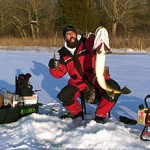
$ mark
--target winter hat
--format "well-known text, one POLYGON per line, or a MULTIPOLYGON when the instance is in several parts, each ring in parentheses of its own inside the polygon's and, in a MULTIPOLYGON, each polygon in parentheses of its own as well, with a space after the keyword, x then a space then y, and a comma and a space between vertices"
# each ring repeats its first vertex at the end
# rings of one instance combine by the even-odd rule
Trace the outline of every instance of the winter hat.
POLYGON ((66 32, 69 31, 74 31, 77 35, 76 29, 74 28, 75 27, 70 25, 66 27, 63 29, 63 36, 65 37, 66 32))

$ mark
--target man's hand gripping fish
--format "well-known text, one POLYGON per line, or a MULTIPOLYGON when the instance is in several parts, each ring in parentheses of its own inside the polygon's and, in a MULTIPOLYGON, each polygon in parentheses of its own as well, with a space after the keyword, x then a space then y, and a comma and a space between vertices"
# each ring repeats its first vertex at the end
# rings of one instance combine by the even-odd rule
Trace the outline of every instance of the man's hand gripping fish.
POLYGON ((107 30, 103 27, 99 27, 96 31, 95 33, 96 37, 95 37, 93 49, 96 49, 97 53, 96 51, 96 57, 95 66, 96 76, 98 84, 105 90, 106 90, 106 91, 110 97, 114 98, 115 94, 128 94, 132 92, 125 86, 124 88, 123 88, 119 90, 113 88, 107 84, 104 76, 105 63, 106 59, 106 53, 110 51, 109 42, 108 34, 107 30))

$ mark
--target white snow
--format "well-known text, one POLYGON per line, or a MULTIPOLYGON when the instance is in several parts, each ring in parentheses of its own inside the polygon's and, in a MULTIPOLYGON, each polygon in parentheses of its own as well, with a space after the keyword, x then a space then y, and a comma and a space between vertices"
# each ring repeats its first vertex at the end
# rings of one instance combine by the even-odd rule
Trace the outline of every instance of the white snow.
MULTIPOLYGON (((55 79, 49 74, 48 65, 47 66, 49 59, 53 57, 53 48, 50 49, 46 48, 38 48, 38 52, 34 50, 34 48, 29 47, 24 51, 18 51, 15 47, 8 51, 4 50, 7 48, 0 47, 0 89, 5 88, 9 91, 15 92, 15 77, 21 73, 31 73, 32 77, 30 81, 33 86, 34 90, 42 90, 37 93, 39 97, 39 102, 44 103, 44 109, 40 109, 40 114, 35 114, 25 117, 14 123, 0 125, 0 149, 23 150, 59 149, 85 149, 122 150, 126 149, 130 150, 137 149, 143 150, 150 149, 150 143, 140 140, 140 134, 144 126, 140 125, 126 125, 117 121, 120 115, 126 116, 131 118, 137 120, 138 105, 142 103, 146 95, 150 94, 150 53, 135 53, 132 49, 125 53, 123 50, 114 50, 115 54, 107 55, 107 65, 109 65, 111 77, 117 81, 120 85, 122 87, 126 86, 132 90, 131 95, 122 95, 111 112, 112 118, 108 120, 105 124, 98 124, 93 120, 88 123, 86 123, 79 118, 73 121, 72 119, 59 119, 59 115, 65 111, 60 102, 56 97, 58 93, 67 83, 68 79, 68 75, 60 79, 55 79), (120 54, 116 54, 116 52, 121 52, 120 54), (51 110, 53 109, 57 112, 51 110)), ((96 105, 92 105, 86 104, 88 114, 87 117, 91 117, 95 110, 96 105)))

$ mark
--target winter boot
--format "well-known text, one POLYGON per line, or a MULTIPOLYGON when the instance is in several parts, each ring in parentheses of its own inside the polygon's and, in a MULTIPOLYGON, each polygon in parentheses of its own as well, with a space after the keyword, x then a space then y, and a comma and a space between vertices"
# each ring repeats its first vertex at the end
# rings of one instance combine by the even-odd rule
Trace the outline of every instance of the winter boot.
POLYGON ((82 117, 82 112, 80 112, 77 114, 76 115, 69 112, 68 113, 61 116, 61 119, 71 118, 74 119, 78 117, 82 117))
POLYGON ((125 116, 120 116, 119 119, 119 121, 124 123, 125 124, 136 125, 137 123, 137 121, 129 118, 125 116))
POLYGON ((105 118, 97 116, 96 115, 94 120, 98 123, 104 124, 105 122, 105 118))

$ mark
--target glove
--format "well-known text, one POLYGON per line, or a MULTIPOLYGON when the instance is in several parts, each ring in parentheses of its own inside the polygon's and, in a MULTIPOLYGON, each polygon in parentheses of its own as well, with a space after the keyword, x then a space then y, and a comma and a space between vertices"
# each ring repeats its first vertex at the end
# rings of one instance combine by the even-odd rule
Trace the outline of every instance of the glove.
POLYGON ((59 64, 59 61, 53 58, 51 59, 50 60, 48 66, 52 69, 57 69, 59 64))

